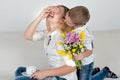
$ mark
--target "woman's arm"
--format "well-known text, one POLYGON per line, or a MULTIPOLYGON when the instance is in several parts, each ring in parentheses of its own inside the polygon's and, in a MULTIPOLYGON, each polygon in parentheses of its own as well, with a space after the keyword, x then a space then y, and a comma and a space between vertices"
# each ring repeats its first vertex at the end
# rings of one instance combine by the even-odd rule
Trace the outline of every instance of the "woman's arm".
POLYGON ((47 17, 49 13, 49 11, 47 7, 46 9, 44 9, 40 15, 31 23, 25 31, 24 33, 24 37, 29 40, 32 40, 34 32, 35 32, 37 27, 41 21, 43 19, 47 17))
POLYGON ((43 79, 49 76, 61 76, 66 75, 76 70, 76 67, 73 67, 65 65, 57 68, 56 68, 48 70, 41 71, 37 72, 30 76, 30 78, 43 79))
POLYGON ((29 40, 32 40, 33 39, 33 35, 36 30, 36 29, 38 25, 42 19, 40 16, 36 18, 28 27, 25 31, 24 33, 24 37, 29 40))
POLYGON ((47 76, 63 76, 72 72, 76 70, 76 67, 75 67, 64 65, 64 66, 57 68, 45 71, 47 72, 47 76))

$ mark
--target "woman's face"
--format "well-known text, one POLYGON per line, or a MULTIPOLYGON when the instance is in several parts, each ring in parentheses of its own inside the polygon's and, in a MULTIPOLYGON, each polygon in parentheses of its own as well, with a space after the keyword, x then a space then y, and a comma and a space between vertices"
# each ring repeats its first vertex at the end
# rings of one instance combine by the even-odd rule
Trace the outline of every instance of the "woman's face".
POLYGON ((49 14, 48 19, 50 22, 57 23, 61 23, 59 22, 63 19, 64 13, 64 8, 60 6, 52 6, 50 10, 50 14, 49 14))

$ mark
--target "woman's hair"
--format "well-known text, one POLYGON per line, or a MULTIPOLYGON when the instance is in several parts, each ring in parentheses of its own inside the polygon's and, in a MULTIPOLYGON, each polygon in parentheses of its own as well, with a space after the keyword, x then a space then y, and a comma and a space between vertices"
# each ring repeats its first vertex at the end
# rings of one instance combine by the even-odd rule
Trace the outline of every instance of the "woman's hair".
POLYGON ((67 7, 63 5, 59 5, 64 8, 64 12, 63 19, 65 19, 66 14, 70 9, 67 7))
MULTIPOLYGON (((60 29, 60 30, 62 33, 66 33, 72 30, 72 28, 70 27, 63 21, 63 23, 62 23, 59 25, 60 29)), ((64 21, 66 14, 70 9, 63 5, 58 5, 64 8, 64 10, 63 19, 64 21)))

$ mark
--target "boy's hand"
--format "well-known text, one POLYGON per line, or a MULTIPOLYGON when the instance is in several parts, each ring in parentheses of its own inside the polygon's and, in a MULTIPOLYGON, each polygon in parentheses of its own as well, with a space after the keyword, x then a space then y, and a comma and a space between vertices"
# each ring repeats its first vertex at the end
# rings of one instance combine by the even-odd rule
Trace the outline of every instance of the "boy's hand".
POLYGON ((79 55, 74 55, 74 59, 77 60, 82 60, 83 58, 83 57, 82 53, 77 54, 79 55))

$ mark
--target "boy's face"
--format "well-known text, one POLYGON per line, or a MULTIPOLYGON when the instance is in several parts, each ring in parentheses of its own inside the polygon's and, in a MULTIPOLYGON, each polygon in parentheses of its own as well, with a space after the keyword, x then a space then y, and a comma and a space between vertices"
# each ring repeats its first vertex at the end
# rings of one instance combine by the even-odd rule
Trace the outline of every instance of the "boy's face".
POLYGON ((67 12, 65 17, 65 21, 67 25, 71 27, 75 26, 71 19, 70 18, 68 14, 70 13, 68 12, 67 12))

